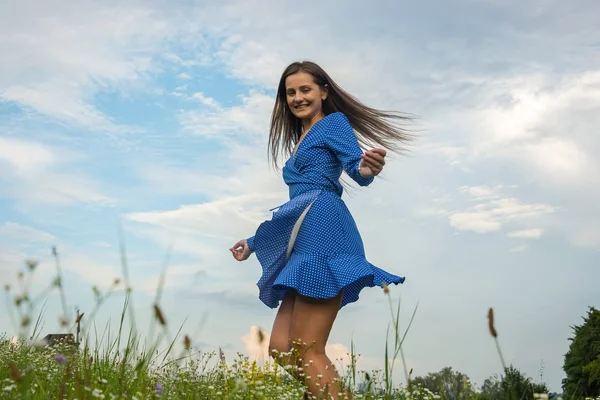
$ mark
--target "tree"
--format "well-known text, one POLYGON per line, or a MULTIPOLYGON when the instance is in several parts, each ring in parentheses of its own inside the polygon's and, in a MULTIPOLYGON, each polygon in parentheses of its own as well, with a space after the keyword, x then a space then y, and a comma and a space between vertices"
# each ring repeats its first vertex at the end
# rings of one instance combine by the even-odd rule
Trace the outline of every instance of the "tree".
POLYGON ((497 374, 485 379, 480 390, 481 392, 479 397, 478 395, 478 399, 485 400, 502 400, 503 398, 501 384, 501 379, 497 374))
POLYGON ((481 394, 477 399, 494 400, 519 400, 532 399, 535 393, 549 393, 548 389, 545 383, 535 383, 516 368, 511 365, 506 369, 501 377, 495 375, 485 380, 481 388, 481 394))
POLYGON ((574 336, 568 340, 571 341, 569 349, 565 356, 563 368, 566 376, 562 381, 562 387, 566 398, 580 398, 600 396, 600 311, 590 306, 588 312, 584 319, 583 325, 573 326, 574 336))
POLYGON ((457 371, 453 371, 451 367, 446 367, 438 372, 428 374, 424 377, 416 377, 411 380, 411 385, 421 386, 441 396, 443 399, 456 400, 470 399, 474 393, 471 383, 467 375, 464 374, 457 371))
POLYGON ((517 400, 526 399, 532 399, 535 392, 536 393, 548 393, 548 389, 544 383, 535 383, 531 382, 531 378, 527 377, 517 369, 510 365, 505 371, 501 384, 502 391, 505 399, 517 400))

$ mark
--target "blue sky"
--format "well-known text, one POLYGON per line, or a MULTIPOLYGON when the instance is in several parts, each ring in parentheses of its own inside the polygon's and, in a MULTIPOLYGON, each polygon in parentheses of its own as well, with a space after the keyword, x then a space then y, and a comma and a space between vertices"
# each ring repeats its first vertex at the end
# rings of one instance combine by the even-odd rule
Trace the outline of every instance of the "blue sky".
MULTIPOLYGON (((250 236, 272 208, 286 201, 286 187, 266 160, 266 143, 274 90, 282 69, 291 61, 309 59, 320 63, 341 86, 373 107, 417 113, 421 135, 408 157, 391 157, 383 176, 370 187, 343 195, 362 232, 369 260, 408 279, 392 291, 395 300, 402 295, 404 324, 418 301, 420 307, 406 342, 407 364, 419 376, 449 365, 469 375, 477 386, 501 367, 486 326, 486 311, 491 305, 497 312, 497 328, 506 359, 537 380, 543 360, 545 381, 558 392, 571 324, 578 323, 589 305, 598 306, 600 231, 600 170, 596 155, 600 148, 600 84, 599 33, 594 19, 600 10, 596 2, 466 0, 413 2, 373 1, 290 2, 244 1, 119 2, 9 1, 0 5, 0 224, 0 270, 4 283, 16 284, 13 278, 27 257, 40 260, 36 284, 39 288, 55 274, 49 248, 56 244, 63 263, 69 307, 93 308, 92 285, 106 289, 120 273, 119 226, 123 229, 135 298, 134 307, 141 320, 147 320, 164 258, 171 248, 166 288, 161 302, 173 328, 183 323, 197 346, 256 355, 259 350, 250 340, 255 325, 269 331, 275 313, 258 302, 256 284, 261 270, 255 258, 239 265, 226 250, 240 238, 250 236), (206 312, 209 321, 196 330, 206 312)), ((364 291, 360 302, 344 308, 332 332, 330 354, 342 357, 354 336, 364 369, 381 368, 389 308, 379 288, 364 291)), ((98 314, 97 325, 117 320, 123 296, 118 293, 98 314)), ((56 330, 60 304, 57 294, 50 295, 45 332, 56 330)), ((0 312, 0 330, 14 334, 6 309, 0 312)))

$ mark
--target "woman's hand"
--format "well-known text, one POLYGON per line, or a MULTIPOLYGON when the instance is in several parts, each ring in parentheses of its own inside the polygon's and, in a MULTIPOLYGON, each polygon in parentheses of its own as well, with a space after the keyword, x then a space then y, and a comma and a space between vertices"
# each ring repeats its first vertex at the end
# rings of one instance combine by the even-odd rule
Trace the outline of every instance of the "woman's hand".
POLYGON ((359 165, 359 171, 360 175, 366 178, 378 175, 382 170, 385 164, 385 157, 387 153, 384 149, 374 149, 368 151, 362 155, 361 161, 359 165))
POLYGON ((229 250, 231 251, 234 258, 239 261, 243 261, 247 259, 248 259, 251 254, 251 250, 248 246, 246 239, 243 239, 239 241, 229 250))

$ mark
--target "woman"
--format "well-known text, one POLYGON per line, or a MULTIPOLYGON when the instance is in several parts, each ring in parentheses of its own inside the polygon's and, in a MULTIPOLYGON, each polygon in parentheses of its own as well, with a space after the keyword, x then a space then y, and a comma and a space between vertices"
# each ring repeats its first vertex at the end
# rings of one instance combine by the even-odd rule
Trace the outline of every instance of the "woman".
POLYGON ((352 217, 341 198, 342 188, 339 179, 343 170, 361 186, 368 186, 385 166, 386 150, 378 148, 363 153, 359 145, 373 142, 389 150, 396 149, 396 144, 411 139, 406 132, 387 122, 386 118, 408 119, 407 117, 372 109, 361 104, 337 85, 322 68, 311 62, 295 62, 288 66, 281 76, 271 122, 269 146, 273 160, 277 166, 277 154, 282 148, 289 157, 283 168, 283 178, 289 189, 290 201, 279 207, 270 221, 263 222, 251 238, 240 240, 230 250, 237 261, 244 261, 254 252, 262 266, 263 273, 258 283, 260 299, 271 308, 279 307, 272 329, 269 350, 280 363, 279 354, 299 353, 304 361, 283 361, 303 368, 296 376, 304 379, 312 395, 320 397, 320 388, 336 398, 340 387, 332 383, 339 377, 325 353, 325 345, 338 311, 346 304, 357 301, 361 288, 403 283, 404 277, 394 276, 366 261, 362 240, 352 217))

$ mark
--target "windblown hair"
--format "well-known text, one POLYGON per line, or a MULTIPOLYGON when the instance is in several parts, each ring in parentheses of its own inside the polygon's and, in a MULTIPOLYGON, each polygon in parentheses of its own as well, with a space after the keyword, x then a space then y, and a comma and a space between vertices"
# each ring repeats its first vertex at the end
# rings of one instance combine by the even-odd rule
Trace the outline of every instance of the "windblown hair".
POLYGON ((363 104, 336 84, 320 66, 309 61, 291 63, 283 72, 279 82, 276 99, 272 115, 268 148, 273 162, 276 168, 279 151, 283 151, 285 156, 289 156, 298 142, 303 132, 303 122, 290 111, 286 98, 286 81, 287 77, 299 72, 305 72, 312 75, 315 83, 324 89, 327 84, 328 97, 323 101, 322 109, 325 116, 335 112, 343 112, 348 119, 362 148, 376 144, 387 150, 403 154, 402 144, 412 141, 413 137, 408 131, 386 120, 387 119, 395 119, 401 121, 409 121, 413 118, 403 113, 373 109, 363 104))

